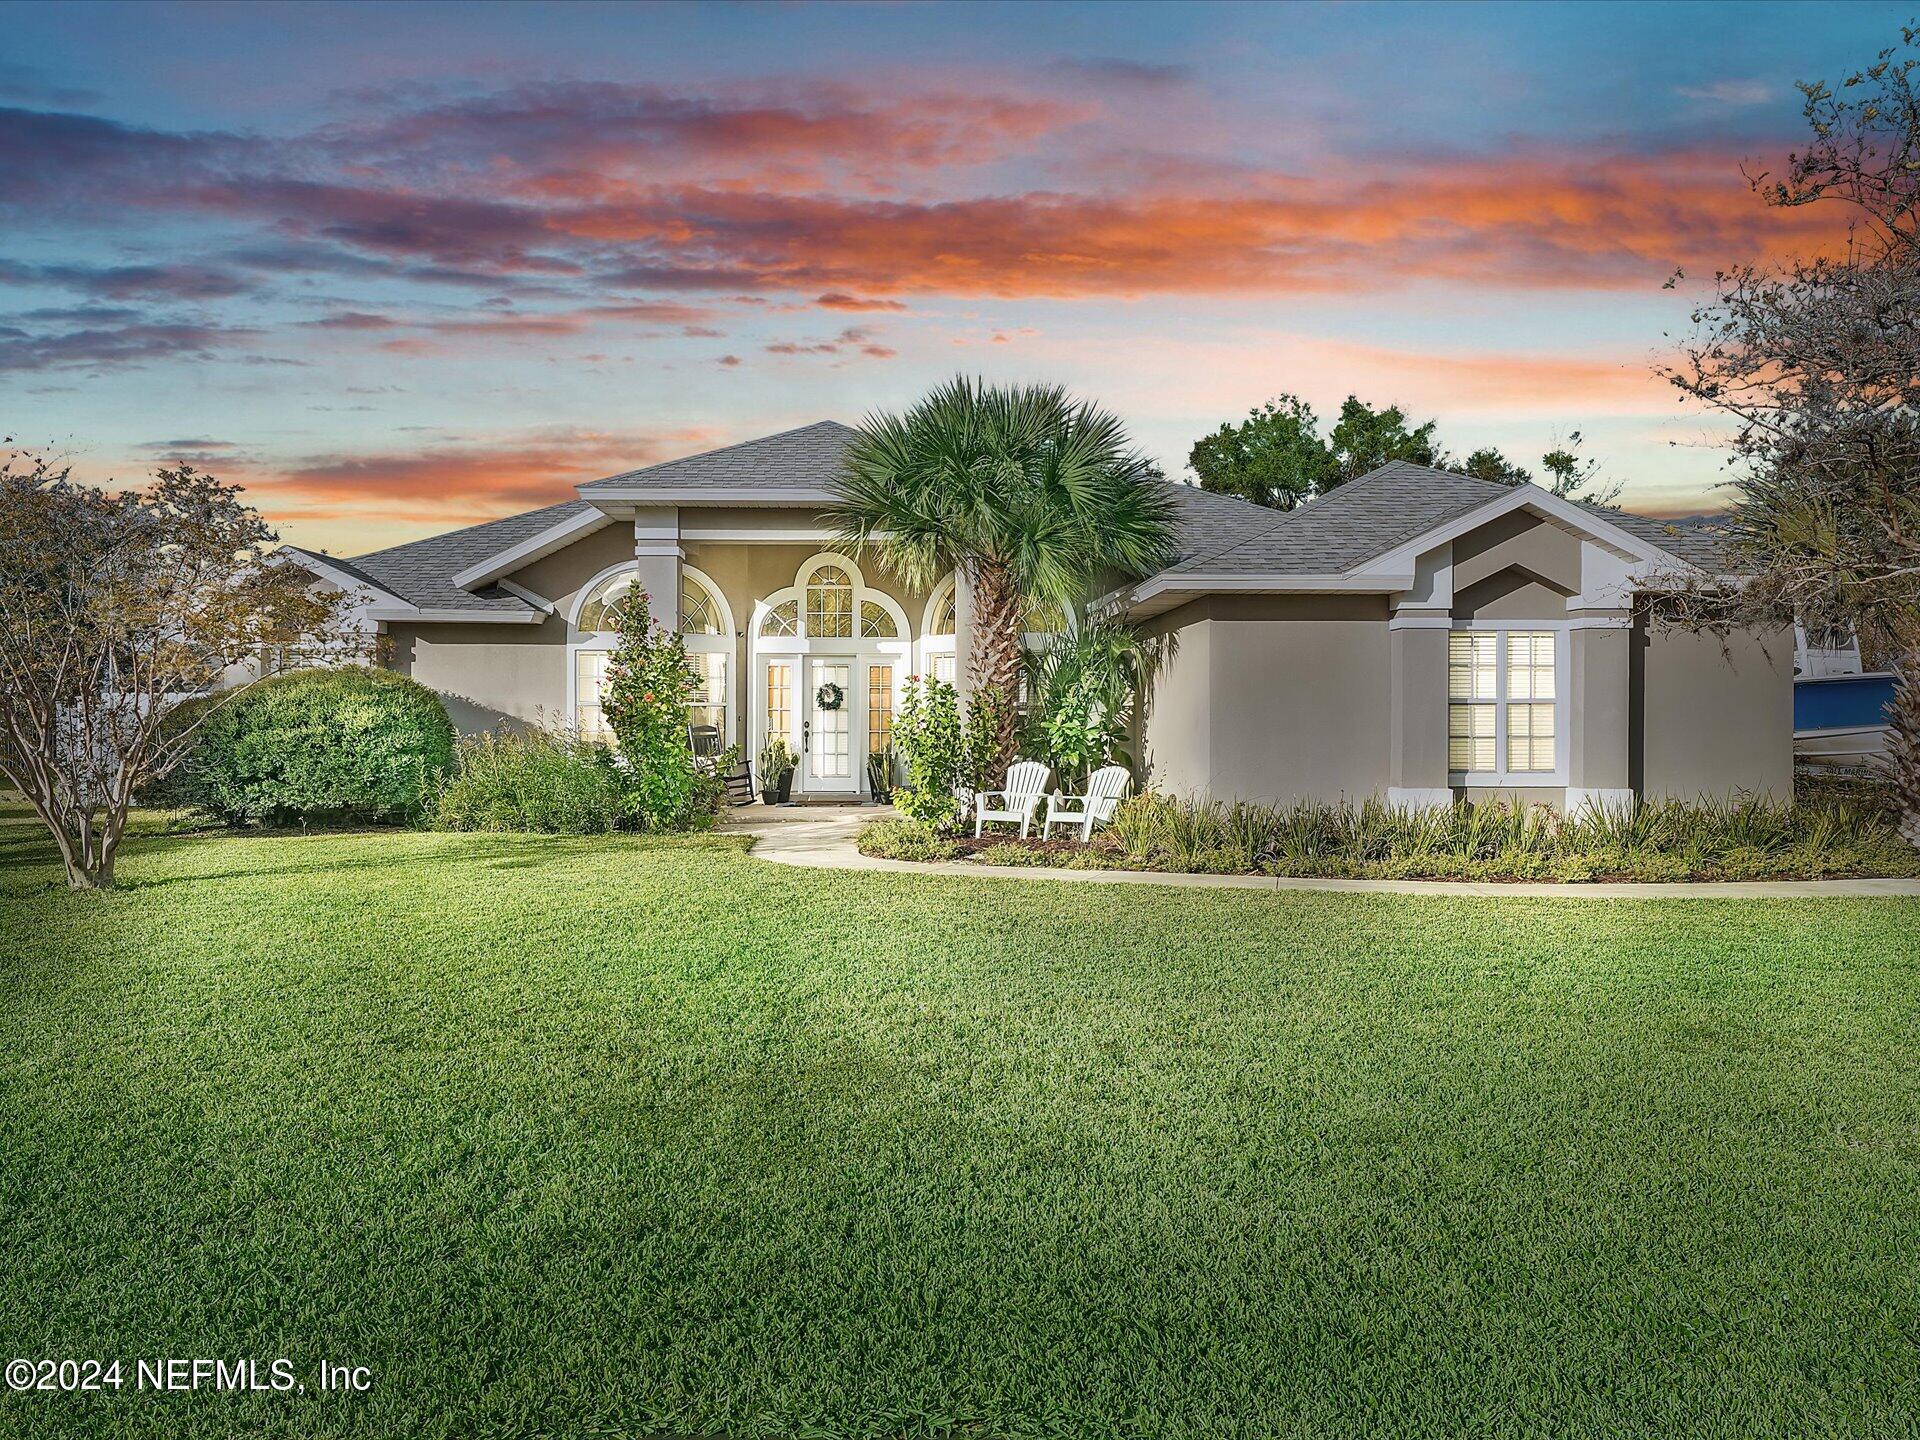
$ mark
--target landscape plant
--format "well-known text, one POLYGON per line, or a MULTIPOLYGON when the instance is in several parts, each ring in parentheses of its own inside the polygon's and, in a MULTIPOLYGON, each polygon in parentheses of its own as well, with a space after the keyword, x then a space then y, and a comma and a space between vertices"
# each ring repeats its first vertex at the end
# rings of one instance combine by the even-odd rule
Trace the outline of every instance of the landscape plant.
POLYGON ((623 827, 632 810, 628 778, 605 745, 536 729, 465 736, 458 741, 455 773, 443 784, 434 799, 432 819, 437 829, 459 831, 595 834, 623 827))
POLYGON ((0 777, 23 795, 59 850, 70 887, 91 890, 113 886, 115 858, 135 796, 166 778, 194 743, 194 729, 267 675, 346 647, 337 595, 319 593, 306 571, 270 560, 275 533, 238 492, 187 465, 159 469, 149 487, 112 490, 81 484, 42 453, 0 453, 0 740, 0 777), (190 724, 168 723, 178 700, 215 695, 190 724))
POLYGON ((165 787, 166 798, 201 807, 230 824, 275 824, 341 821, 406 822, 419 818, 454 763, 454 731, 441 700, 430 689, 391 671, 358 666, 289 672, 263 680, 226 702, 217 697, 182 703, 169 717, 169 728, 190 731, 191 747, 165 787))
POLYGON ((892 745, 901 762, 902 780, 892 788, 892 803, 902 814, 939 830, 951 830, 962 818, 968 794, 991 786, 1004 771, 998 760, 1002 724, 998 696, 971 694, 963 711, 955 686, 938 679, 913 676, 905 683, 894 722, 892 745))
POLYGON ((1050 385, 995 386, 961 377, 942 386, 902 414, 877 414, 864 421, 847 454, 831 514, 841 546, 873 551, 912 588, 930 589, 958 570, 971 592, 968 663, 972 694, 994 696, 995 768, 1006 766, 1016 749, 1024 619, 1033 604, 1067 610, 1082 600, 1096 575, 1144 576, 1162 567, 1174 554, 1173 493, 1151 461, 1135 449, 1116 416, 1050 385))
POLYGON ((967 749, 957 693, 953 686, 936 678, 909 677, 903 686, 892 733, 892 743, 901 760, 904 777, 893 793, 893 804, 904 816, 936 830, 951 828, 958 818, 959 802, 956 793, 968 768, 967 749))
POLYGON ((1719 526, 1743 583, 1724 587, 1712 577, 1678 577, 1653 611, 1655 620, 1712 629, 1800 621, 1811 633, 1852 626, 1889 655, 1899 678, 1892 710, 1892 775, 1900 791, 1908 836, 1920 843, 1920 29, 1906 28, 1901 42, 1839 86, 1801 84, 1811 141, 1781 172, 1752 175, 1754 191, 1774 207, 1838 204, 1843 221, 1828 248, 1777 266, 1738 265, 1719 272, 1665 376, 1686 395, 1736 422, 1731 444, 1730 511, 1719 526))
POLYGON ((1822 795, 1799 803, 1744 797, 1589 807, 1569 818, 1543 806, 1494 803, 1418 811, 1379 802, 1306 802, 1289 806, 1181 799, 1151 792, 1124 801, 1089 847, 1029 844, 1000 840, 993 851, 961 841, 960 853, 984 863, 1072 865, 1182 872, 1376 879, 1546 880, 1559 882, 1807 879, 1852 876, 1920 877, 1920 858, 1898 833, 1898 811, 1883 795, 1822 795))
POLYGON ((1132 626, 1112 622, 1095 622, 1058 636, 1027 656, 1029 705, 1026 732, 1021 743, 1024 753, 1048 759, 1062 785, 1080 784, 1095 769, 1112 762, 1128 763, 1126 745, 1142 685, 1153 664, 1153 649, 1132 626))
POLYGON ((637 583, 609 609, 607 625, 618 633, 618 641, 606 664, 601 702, 604 719, 615 738, 628 793, 627 818, 635 828, 651 831, 685 830, 709 822, 722 795, 720 778, 697 768, 688 735, 687 707, 702 683, 678 634, 653 623, 648 595, 637 583))
POLYGON ((785 801, 797 763, 793 752, 785 737, 776 735, 770 737, 758 756, 757 772, 764 799, 769 804, 785 801))

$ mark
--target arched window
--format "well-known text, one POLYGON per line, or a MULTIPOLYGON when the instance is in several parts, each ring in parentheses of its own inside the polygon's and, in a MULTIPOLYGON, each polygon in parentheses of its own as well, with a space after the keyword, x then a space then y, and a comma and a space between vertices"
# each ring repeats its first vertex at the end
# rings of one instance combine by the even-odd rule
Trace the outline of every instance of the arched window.
POLYGON ((898 639, 898 628, 892 615, 883 605, 871 600, 863 600, 861 604, 860 634, 862 638, 879 639, 898 639))
POLYGON ((680 630, 683 635, 696 636, 717 636, 723 633, 719 607, 713 594, 699 581, 683 571, 680 605, 680 630))
POLYGON ((950 637, 956 635, 956 589, 953 580, 947 580, 936 598, 932 611, 932 618, 927 630, 929 635, 950 637))
POLYGON ((759 634, 763 637, 792 637, 798 635, 798 600, 790 599, 769 607, 760 625, 759 634))
POLYGON ((823 564, 813 570, 806 583, 807 629, 811 638, 852 638, 854 584, 846 571, 834 564, 823 564))
MULTIPOLYGON (((689 566, 681 568, 680 631, 700 684, 688 703, 689 727, 711 727, 724 745, 731 737, 733 631, 731 614, 722 596, 705 575, 689 566)), ((615 607, 631 593, 636 571, 630 564, 599 577, 588 588, 575 615, 572 664, 573 723, 583 737, 611 742, 600 706, 607 660, 618 640, 612 629, 615 607)))
POLYGON ((1063 633, 1069 629, 1068 618, 1064 609, 1056 602, 1031 598, 1024 605, 1023 632, 1036 635, 1050 635, 1063 633))
POLYGON ((956 579, 949 577, 936 586, 927 603, 921 647, 923 671, 932 678, 951 684, 955 682, 957 666, 956 655, 956 579))
POLYGON ((603 577, 591 587, 579 610, 576 621, 576 629, 583 633, 605 632, 611 629, 610 613, 618 602, 624 599, 631 589, 634 579, 632 570, 628 569, 603 577))
MULTIPOLYGON (((575 628, 587 634, 611 631, 613 609, 631 593, 635 573, 629 569, 604 577, 593 585, 580 606, 575 628)), ((718 636, 724 633, 722 609, 716 597, 703 581, 683 571, 680 598, 680 634, 692 636, 718 636)))

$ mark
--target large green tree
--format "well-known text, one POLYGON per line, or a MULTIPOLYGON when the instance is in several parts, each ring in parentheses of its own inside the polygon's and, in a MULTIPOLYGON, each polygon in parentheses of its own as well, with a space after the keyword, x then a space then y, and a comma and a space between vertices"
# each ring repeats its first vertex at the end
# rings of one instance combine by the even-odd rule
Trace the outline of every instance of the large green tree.
POLYGON ((972 594, 969 669, 972 685, 997 700, 999 759, 1009 759, 1015 742, 1024 614, 1030 602, 1068 607, 1080 602, 1098 572, 1143 576, 1165 565, 1174 551, 1173 499, 1152 463, 1135 449, 1117 417, 1052 385, 996 386, 959 376, 901 414, 876 414, 863 423, 836 484, 837 500, 829 515, 842 544, 874 552, 908 584, 926 589, 954 570, 963 573, 972 594))
POLYGON ((1307 500, 1396 459, 1444 467, 1448 459, 1434 441, 1436 420, 1414 425, 1400 406, 1375 407, 1349 394, 1332 429, 1324 435, 1311 405, 1294 395, 1283 394, 1254 410, 1239 424, 1225 424, 1193 445, 1188 463, 1204 489, 1232 495, 1280 510, 1290 510, 1307 500))
POLYGON ((1335 473, 1332 484, 1346 483, 1395 460, 1444 468, 1447 459, 1433 439, 1438 422, 1430 419, 1416 426, 1397 404, 1378 409, 1349 394, 1328 439, 1335 473))
POLYGON ((1335 473, 1331 452, 1319 433, 1317 418, 1308 403, 1293 395, 1284 394, 1249 412, 1248 419, 1237 424, 1223 423, 1217 431, 1194 443, 1188 462, 1204 489, 1234 496, 1280 510, 1290 510, 1329 486, 1335 473))

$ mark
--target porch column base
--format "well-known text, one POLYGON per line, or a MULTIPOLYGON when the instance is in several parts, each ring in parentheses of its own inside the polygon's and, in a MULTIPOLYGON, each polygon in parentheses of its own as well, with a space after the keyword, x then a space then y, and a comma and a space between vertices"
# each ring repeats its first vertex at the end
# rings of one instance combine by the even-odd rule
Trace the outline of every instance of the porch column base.
POLYGON ((1567 786, 1565 790, 1563 814, 1572 819, 1590 808, 1599 813, 1614 812, 1631 809, 1635 798, 1632 788, 1567 786))
POLYGON ((1416 787, 1397 787, 1390 787, 1387 793, 1387 804, 1392 808, 1405 811, 1426 811, 1450 809, 1454 802, 1454 794, 1450 788, 1416 787))

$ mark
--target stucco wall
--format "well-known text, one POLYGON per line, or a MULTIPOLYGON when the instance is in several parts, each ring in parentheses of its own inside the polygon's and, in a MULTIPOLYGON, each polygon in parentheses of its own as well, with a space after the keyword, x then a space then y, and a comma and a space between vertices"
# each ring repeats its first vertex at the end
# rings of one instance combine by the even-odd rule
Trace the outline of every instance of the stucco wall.
POLYGON ((551 616, 539 625, 455 624, 389 625, 390 666, 440 693, 456 729, 465 734, 505 725, 549 725, 565 719, 566 677, 566 627, 564 621, 551 616))
POLYGON ((1145 630, 1157 649, 1158 664, 1140 719, 1135 752, 1151 789, 1190 798, 1205 796, 1211 781, 1211 741, 1208 726, 1213 703, 1210 663, 1212 624, 1191 606, 1159 618, 1145 630))
POLYGON ((1146 726, 1146 746, 1155 786, 1181 793, 1285 803, 1308 797, 1365 796, 1384 792, 1389 782, 1390 680, 1386 602, 1383 597, 1212 597, 1166 616, 1165 629, 1176 648, 1173 661, 1157 680, 1146 726))
POLYGON ((1671 631, 1635 632, 1635 686, 1643 698, 1634 737, 1634 784, 1644 796, 1689 798, 1745 792, 1785 799, 1792 794, 1793 639, 1790 632, 1734 634, 1723 647, 1719 637, 1671 631))
MULTIPOLYGON (((1151 622, 1174 650, 1154 685, 1141 736, 1151 785, 1166 792, 1273 802, 1383 796, 1396 784, 1418 792, 1446 786, 1444 647, 1431 643, 1414 664, 1407 658, 1432 631, 1400 631, 1404 727, 1426 726, 1427 734, 1393 734, 1395 646, 1386 596, 1211 597, 1196 600, 1151 622)), ((1791 792, 1792 649, 1790 636, 1735 636, 1726 655, 1713 637, 1591 628, 1564 632, 1571 650, 1567 714, 1569 784, 1587 791, 1627 786, 1655 797, 1791 792)), ((1568 620, 1567 599, 1583 592, 1582 547, 1576 536, 1525 515, 1511 515, 1453 542, 1454 618, 1518 623, 1568 620)), ((1561 804, 1566 792, 1557 787, 1455 789, 1462 798, 1561 804)))

